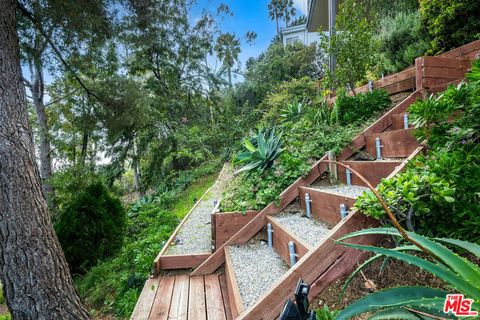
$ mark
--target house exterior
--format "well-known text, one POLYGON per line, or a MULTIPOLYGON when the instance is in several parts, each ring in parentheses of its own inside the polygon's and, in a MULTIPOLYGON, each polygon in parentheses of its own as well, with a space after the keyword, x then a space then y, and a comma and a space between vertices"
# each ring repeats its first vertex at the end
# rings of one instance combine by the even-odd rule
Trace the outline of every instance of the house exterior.
POLYGON ((303 25, 299 25, 287 28, 281 30, 282 39, 284 46, 297 42, 301 42, 302 44, 309 45, 315 42, 319 43, 319 36, 318 32, 309 32, 306 24, 301 24, 303 25))
POLYGON ((335 18, 339 3, 342 0, 303 0, 307 2, 307 23, 282 29, 281 32, 283 44, 286 45, 296 42, 300 42, 306 45, 308 45, 319 41, 319 37, 318 33, 319 31, 330 34, 335 24, 335 18))

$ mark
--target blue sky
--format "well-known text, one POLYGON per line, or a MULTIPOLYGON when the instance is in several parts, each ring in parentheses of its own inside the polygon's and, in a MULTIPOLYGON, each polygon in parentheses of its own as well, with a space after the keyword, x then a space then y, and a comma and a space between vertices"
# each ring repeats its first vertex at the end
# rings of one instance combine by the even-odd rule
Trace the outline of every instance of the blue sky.
MULTIPOLYGON (((233 13, 233 17, 227 17, 222 21, 220 25, 222 32, 228 32, 233 33, 242 40, 240 59, 243 67, 249 57, 256 57, 267 48, 276 33, 276 29, 275 22, 271 20, 268 14, 268 4, 271 0, 198 0, 198 2, 191 12, 191 19, 194 20, 200 16, 203 8, 214 13, 219 4, 223 3, 228 5, 233 13), (254 44, 250 45, 245 42, 245 34, 249 31, 253 31, 257 33, 257 38, 254 44)), ((302 14, 302 12, 305 0, 295 0, 295 5, 297 8, 297 16, 302 14)))

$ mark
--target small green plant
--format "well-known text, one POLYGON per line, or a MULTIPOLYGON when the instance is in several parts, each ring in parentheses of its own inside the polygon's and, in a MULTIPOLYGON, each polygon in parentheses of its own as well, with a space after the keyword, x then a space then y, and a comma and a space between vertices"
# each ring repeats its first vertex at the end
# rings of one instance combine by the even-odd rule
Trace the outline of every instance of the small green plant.
POLYGON ((119 200, 111 196, 103 184, 98 182, 89 186, 84 190, 79 192, 76 198, 69 203, 61 214, 58 221, 55 225, 55 229, 70 267, 74 273, 83 273, 102 259, 112 256, 121 246, 124 237, 126 216, 125 212, 119 200))
POLYGON ((260 173, 273 166, 274 162, 283 152, 281 140, 282 133, 277 135, 274 129, 270 130, 268 135, 260 130, 256 137, 256 146, 248 139, 243 140, 246 151, 239 153, 234 160, 234 164, 246 164, 234 173, 237 174, 245 171, 256 170, 260 170, 260 173))
POLYGON ((285 108, 281 110, 281 112, 280 116, 281 122, 289 122, 294 121, 301 117, 302 114, 304 110, 304 107, 306 102, 304 100, 303 102, 289 103, 285 108))
POLYGON ((328 306, 326 305, 323 306, 323 307, 316 310, 316 319, 319 320, 335 320, 339 312, 339 310, 330 310, 328 306))
MULTIPOLYGON (((362 264, 347 280, 343 289, 343 293, 353 277, 372 262, 384 257, 394 258, 416 266, 431 273, 450 285, 453 293, 460 293, 474 300, 473 309, 480 310, 480 267, 449 249, 445 245, 457 247, 480 258, 480 246, 470 242, 446 238, 428 238, 412 232, 407 232, 408 237, 414 244, 402 245, 392 249, 347 243, 342 241, 355 237, 369 235, 386 235, 398 238, 402 237, 401 232, 394 228, 379 228, 375 229, 367 229, 351 233, 338 239, 340 244, 357 249, 375 253, 375 255, 362 264), (421 256, 414 254, 423 251, 428 257, 421 256)), ((418 316, 423 319, 423 316, 457 318, 452 315, 446 315, 443 311, 446 295, 451 292, 429 287, 413 286, 415 287, 400 287, 383 290, 369 295, 349 305, 339 313, 336 320, 350 319, 356 315, 367 312, 375 312, 371 319, 413 319, 418 316)))
POLYGON ((339 121, 339 109, 337 103, 330 106, 324 101, 316 108, 311 108, 311 112, 312 114, 311 119, 315 126, 321 126, 326 124, 331 126, 336 125, 339 121))

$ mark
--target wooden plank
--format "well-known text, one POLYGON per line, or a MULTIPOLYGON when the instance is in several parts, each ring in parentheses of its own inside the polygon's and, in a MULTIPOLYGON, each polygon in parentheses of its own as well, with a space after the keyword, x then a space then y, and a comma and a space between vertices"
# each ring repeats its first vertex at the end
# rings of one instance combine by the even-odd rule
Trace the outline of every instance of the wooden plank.
POLYGON ((156 295, 151 312, 150 313, 149 319, 158 320, 164 320, 168 319, 168 316, 170 308, 173 290, 175 282, 175 277, 161 277, 159 285, 156 295))
POLYGON ((215 239, 215 243, 216 249, 220 247, 234 235, 244 226, 250 222, 259 212, 255 210, 250 210, 245 213, 241 212, 231 212, 215 213, 215 232, 216 230, 215 239))
POLYGON ((442 57, 446 57, 455 58, 468 56, 472 53, 477 53, 480 49, 480 40, 476 40, 476 41, 471 42, 460 47, 451 50, 440 55, 442 57))
POLYGON ((197 254, 173 255, 166 255, 160 256, 159 261, 163 270, 180 269, 185 269, 194 268, 198 266, 208 258, 212 253, 199 253, 197 254))
POLYGON ((231 257, 227 247, 225 250, 225 272, 227 289, 229 300, 229 307, 231 311, 232 317, 235 318, 244 311, 244 306, 240 294, 236 277, 231 260, 231 257))
POLYGON ((273 217, 267 216, 267 221, 272 224, 273 233, 273 237, 272 241, 274 250, 280 255, 289 266, 291 266, 288 244, 292 240, 295 244, 295 249, 299 260, 312 248, 301 239, 286 229, 273 217))
POLYGON ((438 56, 422 56, 423 62, 423 67, 429 67, 433 68, 433 67, 453 69, 470 69, 472 61, 471 60, 458 57, 457 58, 453 58, 438 56))
POLYGON ((356 200, 353 198, 345 196, 321 191, 313 188, 307 187, 300 187, 299 194, 300 204, 303 210, 305 210, 305 193, 309 193, 310 199, 312 200, 311 205, 311 209, 312 215, 316 217, 330 226, 333 227, 342 220, 339 213, 340 204, 346 204, 348 208, 353 207, 356 200))
POLYGON ((207 312, 207 318, 210 320, 226 320, 225 308, 224 307, 222 294, 219 280, 218 275, 214 274, 205 276, 205 289, 207 312))
POLYGON ((158 286, 160 279, 158 278, 148 278, 145 284, 130 319, 135 320, 144 320, 148 319, 157 292, 158 286))
POLYGON ((204 277, 202 276, 190 277, 190 284, 188 304, 188 320, 207 320, 206 313, 206 305, 205 294, 204 277))
MULTIPOLYGON (((381 181, 382 178, 386 178, 390 173, 394 171, 397 166, 401 165, 402 161, 343 161, 342 163, 349 166, 358 172, 370 182, 373 186, 377 186, 381 181)), ((339 174, 339 178, 341 182, 346 183, 346 168, 339 166, 338 170, 339 174)), ((367 185, 362 181, 354 174, 351 175, 353 185, 358 185, 367 187, 367 185)))
POLYGON ((227 320, 233 320, 232 313, 230 306, 230 301, 228 292, 226 276, 224 275, 219 275, 220 286, 221 288, 225 312, 227 320))
POLYGON ((179 275, 175 277, 175 284, 173 289, 172 298, 168 319, 171 320, 188 320, 188 309, 189 287, 189 276, 185 275, 179 275))
POLYGON ((386 132, 378 134, 371 134, 365 136, 366 147, 366 151, 372 155, 376 155, 375 139, 378 137, 381 141, 382 146, 382 156, 386 158, 407 157, 420 145, 416 139, 413 135, 414 128, 409 128, 411 129, 406 129, 386 132))
POLYGON ((385 90, 390 94, 394 94, 398 93, 415 89, 416 85, 416 78, 412 77, 396 83, 390 84, 382 88, 385 90))
POLYGON ((451 79, 459 79, 464 78, 466 73, 468 72, 468 69, 452 69, 448 68, 432 67, 426 67, 424 71, 424 74, 425 78, 430 78, 451 79))

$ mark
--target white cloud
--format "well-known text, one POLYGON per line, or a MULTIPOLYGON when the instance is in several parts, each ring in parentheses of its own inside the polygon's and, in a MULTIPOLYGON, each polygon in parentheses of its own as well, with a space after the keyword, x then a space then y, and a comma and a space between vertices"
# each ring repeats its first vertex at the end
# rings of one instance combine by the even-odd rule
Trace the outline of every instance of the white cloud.
POLYGON ((294 4, 295 8, 297 8, 302 14, 306 14, 307 12, 307 0, 294 0, 294 4))

